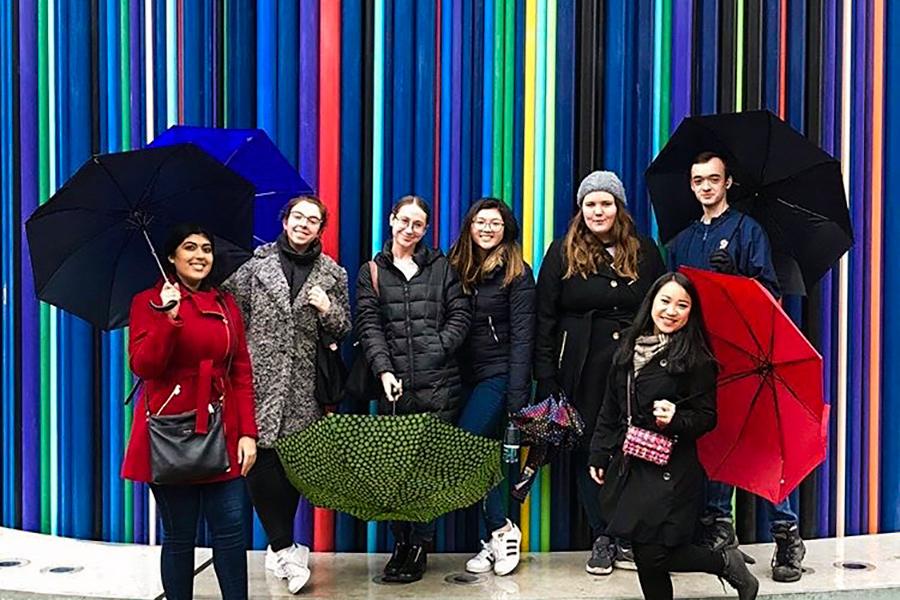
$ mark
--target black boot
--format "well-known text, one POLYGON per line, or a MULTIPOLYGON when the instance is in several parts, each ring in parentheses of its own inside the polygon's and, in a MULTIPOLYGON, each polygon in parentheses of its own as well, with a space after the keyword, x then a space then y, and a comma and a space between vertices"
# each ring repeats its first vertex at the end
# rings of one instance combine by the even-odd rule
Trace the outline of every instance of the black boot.
POLYGON ((796 524, 778 523, 773 528, 773 537, 776 543, 776 550, 772 560, 772 579, 777 582, 797 582, 802 576, 802 561, 805 556, 805 546, 801 538, 796 524))
POLYGON ((721 577, 738 592, 739 600, 755 600, 757 596, 759 585, 757 578, 750 572, 745 563, 742 553, 736 548, 728 548, 723 551, 724 561, 724 567, 721 577))
POLYGON ((411 583, 419 580, 423 577, 427 564, 427 553, 425 549, 422 545, 413 544, 409 548, 406 559, 402 565, 397 576, 397 581, 404 583, 411 583))
POLYGON ((399 574, 402 567, 406 561, 410 551, 410 544, 399 540, 395 542, 393 551, 391 556, 384 568, 383 577, 383 581, 394 582, 399 581, 399 574))

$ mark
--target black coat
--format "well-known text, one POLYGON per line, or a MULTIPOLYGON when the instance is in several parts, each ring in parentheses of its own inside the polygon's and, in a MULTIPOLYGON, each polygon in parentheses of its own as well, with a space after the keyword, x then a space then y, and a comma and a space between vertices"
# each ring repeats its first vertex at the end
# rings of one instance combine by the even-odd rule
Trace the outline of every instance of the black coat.
MULTIPOLYGON (((403 382, 403 396, 396 406, 397 414, 432 412, 442 419, 453 420, 460 406, 461 381, 455 354, 465 340, 471 321, 470 300, 463 292, 457 276, 441 251, 420 244, 415 252, 414 259, 420 270, 408 281, 401 271, 394 266, 389 244, 373 259, 378 269, 378 294, 374 291, 368 264, 364 264, 359 272, 357 283, 357 303, 356 334, 373 373, 377 376, 390 371, 403 382)), ((380 411, 389 413, 391 408, 382 397, 380 411)))
MULTIPOLYGON (((586 278, 575 276, 563 280, 566 268, 562 240, 555 240, 548 250, 540 270, 537 285, 537 322, 534 369, 536 379, 555 379, 584 418, 587 432, 593 427, 601 404, 608 370, 622 331, 630 325, 645 295, 654 281, 666 271, 656 244, 651 239, 640 237, 638 280, 632 281, 620 276, 604 263, 597 273, 586 278)), ((589 434, 583 438, 582 447, 589 444, 589 434)))
POLYGON ((531 269, 526 263, 524 273, 506 287, 502 286, 505 268, 498 268, 476 287, 472 295, 473 313, 472 325, 460 355, 463 377, 467 384, 472 385, 490 377, 507 374, 508 378, 506 405, 509 411, 517 410, 527 403, 531 392, 531 374, 535 321, 535 285, 531 269))
POLYGON ((628 367, 614 367, 610 373, 608 388, 591 443, 590 464, 605 469, 605 484, 601 489, 602 507, 608 518, 608 533, 634 542, 660 544, 673 547, 692 542, 704 499, 705 475, 697 455, 696 439, 716 426, 716 365, 711 361, 689 373, 673 374, 668 372, 668 352, 663 350, 641 369, 633 381, 632 425, 665 434, 675 440, 668 465, 661 466, 633 457, 624 457, 621 451, 627 425, 626 394, 628 367), (666 399, 676 404, 676 411, 670 424, 663 429, 657 427, 652 413, 654 400, 666 399))

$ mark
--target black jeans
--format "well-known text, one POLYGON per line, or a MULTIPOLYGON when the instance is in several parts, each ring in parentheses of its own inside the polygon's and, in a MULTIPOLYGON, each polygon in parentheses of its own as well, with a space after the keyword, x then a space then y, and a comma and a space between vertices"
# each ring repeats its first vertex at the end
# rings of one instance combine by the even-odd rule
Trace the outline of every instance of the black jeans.
POLYGON ((685 545, 677 547, 670 547, 654 544, 642 544, 634 543, 632 547, 638 571, 639 580, 645 600, 672 600, 674 594, 669 572, 703 572, 719 575, 723 572, 725 564, 722 553, 712 551, 706 548, 694 545, 685 545))
POLYGON ((436 521, 424 522, 390 521, 390 527, 396 541, 403 542, 415 545, 425 545, 433 541, 436 530, 436 521))
POLYGON ((244 478, 236 478, 228 481, 207 484, 151 485, 163 526, 163 539, 161 555, 161 577, 166 597, 170 600, 190 600, 193 595, 194 557, 195 542, 201 510, 205 517, 212 536, 213 563, 223 600, 246 600, 248 596, 247 547, 244 531, 243 520, 247 505, 244 478))
POLYGON ((294 544, 293 526, 300 497, 299 493, 289 481, 275 449, 267 448, 258 448, 256 462, 247 475, 247 484, 251 499, 266 533, 272 550, 277 552, 294 544))
POLYGON ((600 488, 590 476, 588 468, 589 462, 589 451, 577 449, 571 452, 571 467, 575 472, 577 491, 581 505, 586 514, 591 531, 591 538, 592 542, 605 533, 607 524, 602 514, 600 503, 600 488))

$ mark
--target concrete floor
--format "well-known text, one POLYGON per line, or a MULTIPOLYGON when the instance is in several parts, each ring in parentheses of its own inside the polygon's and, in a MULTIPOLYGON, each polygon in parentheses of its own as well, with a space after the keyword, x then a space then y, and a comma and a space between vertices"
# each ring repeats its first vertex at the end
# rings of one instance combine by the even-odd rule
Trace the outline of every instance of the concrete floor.
MULTIPOLYGON (((434 554, 429 557, 429 569, 423 581, 408 585, 376 583, 387 556, 359 554, 314 554, 311 559, 312 578, 298 597, 348 599, 439 598, 443 600, 482 598, 494 600, 572 600, 586 598, 632 599, 641 598, 635 572, 617 571, 607 577, 592 577, 583 571, 586 552, 526 555, 515 573, 502 579, 489 575, 465 577, 463 567, 468 555, 434 554)), ((158 573, 159 547, 96 543, 0 529, 0 563, 21 558, 23 566, 0 567, 0 600, 35 598, 59 598, 154 599, 162 596, 158 573), (76 571, 59 573, 49 572, 55 567, 73 567, 76 571)), ((746 551, 758 559, 752 569, 762 582, 760 597, 796 600, 852 599, 881 600, 900 598, 900 534, 809 541, 805 565, 810 571, 796 584, 777 584, 768 578, 772 545, 745 546, 746 551), (846 569, 835 565, 845 562, 859 563, 862 568, 846 569)), ((677 597, 706 599, 736 597, 732 589, 725 593, 716 578, 702 574, 681 574, 673 577, 677 597)), ((262 551, 249 553, 250 597, 256 599, 291 597, 284 582, 264 572, 262 551)), ((219 598, 209 551, 201 548, 196 555, 195 599, 219 598)))

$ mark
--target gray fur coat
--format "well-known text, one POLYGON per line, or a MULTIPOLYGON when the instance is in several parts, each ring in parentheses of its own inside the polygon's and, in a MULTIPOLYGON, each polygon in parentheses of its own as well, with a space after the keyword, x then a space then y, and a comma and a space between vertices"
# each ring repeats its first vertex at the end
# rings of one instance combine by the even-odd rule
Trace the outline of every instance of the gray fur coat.
POLYGON ((318 324, 336 339, 342 339, 351 329, 347 274, 345 269, 323 253, 314 262, 311 272, 292 303, 288 283, 281 266, 277 243, 270 243, 258 247, 250 261, 241 266, 221 287, 234 295, 245 321, 246 334, 253 370, 255 409, 260 447, 272 448, 277 439, 303 429, 321 416, 322 412, 314 397, 318 324), (321 316, 307 301, 309 290, 316 285, 320 286, 327 294, 331 302, 328 312, 321 316))

